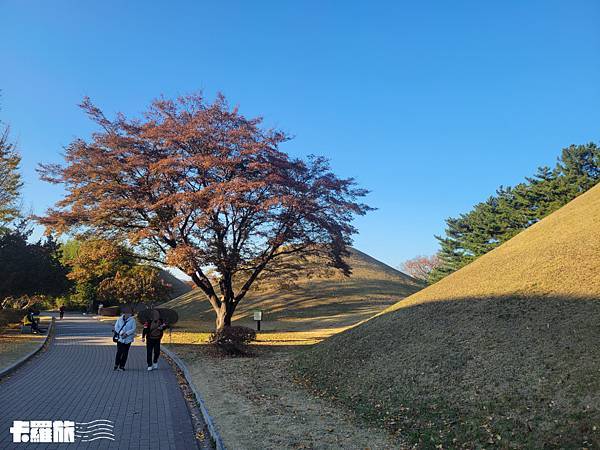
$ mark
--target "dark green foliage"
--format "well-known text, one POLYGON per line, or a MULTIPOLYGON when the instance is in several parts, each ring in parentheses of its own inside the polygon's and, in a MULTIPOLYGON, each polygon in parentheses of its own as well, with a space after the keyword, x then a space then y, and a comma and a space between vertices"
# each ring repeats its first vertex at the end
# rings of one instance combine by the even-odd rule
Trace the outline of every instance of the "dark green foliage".
POLYGON ((256 339, 256 332, 250 328, 242 326, 225 326, 225 327, 211 334, 209 341, 212 344, 221 352, 227 355, 234 356, 249 355, 248 345, 256 339))
POLYGON ((0 312, 0 331, 5 328, 8 324, 12 323, 16 323, 20 322, 24 314, 22 310, 16 309, 2 309, 0 312))
POLYGON ((467 213, 446 220, 447 226, 444 237, 436 236, 441 246, 438 256, 441 260, 441 266, 431 272, 429 281, 434 282, 459 269, 513 237, 521 231, 544 218, 596 184, 600 179, 600 150, 595 143, 585 145, 573 146, 564 149, 554 169, 542 166, 533 177, 526 178, 526 181, 513 187, 500 187, 495 195, 476 205, 467 213))
POLYGON ((21 224, 16 229, 0 234, 0 287, 0 301, 9 297, 14 298, 40 296, 44 297, 61 295, 67 292, 69 285, 67 274, 68 270, 60 263, 60 245, 50 237, 35 243, 29 243, 28 239, 31 233, 26 224, 21 224))

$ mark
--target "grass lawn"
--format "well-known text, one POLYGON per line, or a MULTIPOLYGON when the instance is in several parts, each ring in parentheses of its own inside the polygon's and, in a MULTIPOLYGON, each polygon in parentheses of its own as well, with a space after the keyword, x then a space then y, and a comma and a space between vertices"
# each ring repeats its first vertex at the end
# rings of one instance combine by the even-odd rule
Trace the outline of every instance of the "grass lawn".
POLYGON ((166 304, 179 312, 180 320, 171 333, 164 336, 163 343, 180 355, 189 367, 195 384, 202 394, 228 448, 259 449, 333 449, 398 448, 397 441, 390 440, 387 432, 359 423, 354 414, 315 395, 296 382, 291 367, 292 358, 302 349, 315 344, 368 318, 422 287, 414 280, 358 251, 353 251, 350 263, 354 270, 350 279, 335 275, 324 277, 298 280, 295 286, 282 288, 277 282, 264 283, 241 303, 234 317, 234 324, 255 327, 251 314, 256 309, 262 310, 264 319, 257 341, 253 346, 256 357, 230 358, 215 356, 206 345, 210 332, 214 329, 214 313, 202 293, 193 291, 166 304))
MULTIPOLYGON (((0 332, 0 370, 6 368, 20 359, 39 346, 45 339, 45 335, 33 334, 20 334, 20 324, 10 324, 0 332)), ((50 323, 50 317, 41 317, 41 326, 46 329, 50 323)))
POLYGON ((269 336, 261 336, 261 343, 254 347, 256 357, 229 358, 216 356, 202 342, 206 340, 208 334, 175 331, 172 335, 173 344, 169 345, 169 337, 165 336, 165 344, 179 355, 188 365, 194 382, 205 401, 209 412, 215 421, 227 448, 251 450, 276 449, 337 449, 341 448, 364 449, 370 448, 383 449, 397 448, 397 443, 393 442, 382 430, 360 424, 352 413, 312 394, 294 381, 290 365, 293 356, 303 344, 309 343, 310 339, 305 340, 300 346, 282 345, 280 338, 274 341, 275 345, 269 345, 269 336), (182 343, 189 340, 190 344, 182 343))
MULTIPOLYGON (((257 334, 257 342, 251 346, 255 356, 231 358, 216 356, 207 344, 212 323, 208 322, 203 324, 204 331, 194 331, 189 328, 190 321, 183 321, 183 325, 178 323, 171 332, 166 333, 162 343, 175 352, 187 363, 195 385, 199 389, 227 447, 262 450, 267 448, 288 449, 311 449, 368 448, 387 449, 397 448, 394 442, 381 430, 360 424, 353 414, 319 398, 295 382, 290 363, 297 352, 304 347, 312 345, 339 331, 347 329, 347 325, 312 331, 308 329, 302 331, 296 323, 292 331, 262 331, 257 334)), ((284 326, 272 321, 267 327, 272 329, 284 326)))
POLYGON ((546 218, 454 274, 392 306, 373 319, 328 339, 298 354, 293 366, 309 385, 334 402, 348 406, 369 423, 379 426, 420 448, 596 448, 600 447, 600 267, 600 186, 596 186, 546 218))
MULTIPOLYGON (((237 308, 233 320, 234 324, 255 328, 253 312, 260 309, 263 313, 263 320, 261 324, 262 340, 283 345, 293 344, 313 344, 369 318, 422 288, 419 282, 353 248, 348 261, 352 268, 352 275, 347 278, 336 272, 329 272, 319 276, 298 278, 293 286, 285 285, 276 280, 261 282, 259 288, 251 290, 237 308)), ((179 315, 178 329, 208 332, 214 329, 214 311, 205 296, 198 288, 161 306, 175 309, 179 315)))

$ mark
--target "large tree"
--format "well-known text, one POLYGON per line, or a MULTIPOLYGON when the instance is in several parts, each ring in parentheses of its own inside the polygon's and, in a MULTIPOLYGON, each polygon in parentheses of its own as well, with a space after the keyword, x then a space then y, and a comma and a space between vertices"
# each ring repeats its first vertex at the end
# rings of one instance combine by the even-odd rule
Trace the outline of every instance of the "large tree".
POLYGON ((269 267, 282 267, 297 257, 315 257, 347 274, 351 271, 344 259, 356 229, 351 224, 354 215, 364 215, 370 208, 357 200, 367 192, 357 187, 354 179, 342 179, 333 174, 325 158, 311 157, 305 160, 291 157, 278 148, 290 138, 282 131, 262 128, 260 118, 246 118, 235 108, 230 108, 222 95, 210 104, 200 95, 191 95, 173 100, 161 99, 154 101, 142 118, 130 120, 121 114, 111 120, 86 98, 81 107, 101 129, 89 140, 77 139, 66 148, 66 164, 41 166, 42 179, 64 185, 66 196, 40 220, 50 229, 62 232, 78 227, 91 230, 101 236, 126 240, 144 253, 147 259, 175 266, 185 272, 206 295, 216 314, 216 329, 230 325, 233 313, 255 281, 269 267), (208 270, 214 271, 217 279, 207 276, 208 270))

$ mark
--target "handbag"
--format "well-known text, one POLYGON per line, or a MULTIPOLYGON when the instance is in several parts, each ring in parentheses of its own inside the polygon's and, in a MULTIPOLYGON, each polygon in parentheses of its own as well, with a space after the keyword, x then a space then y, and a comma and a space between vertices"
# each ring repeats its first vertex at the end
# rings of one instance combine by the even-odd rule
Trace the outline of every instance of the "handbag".
POLYGON ((122 326, 118 332, 115 331, 113 335, 113 341, 114 343, 118 343, 118 341, 120 333, 123 329, 126 324, 127 324, 128 320, 129 319, 125 319, 125 320, 122 326))

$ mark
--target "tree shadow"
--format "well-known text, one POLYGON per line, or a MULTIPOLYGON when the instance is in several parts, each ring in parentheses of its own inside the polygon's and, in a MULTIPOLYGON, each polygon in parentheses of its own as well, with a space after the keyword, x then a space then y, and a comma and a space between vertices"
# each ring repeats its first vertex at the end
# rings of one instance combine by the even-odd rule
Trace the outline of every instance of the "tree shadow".
POLYGON ((373 318, 298 354, 297 361, 303 373, 319 389, 351 407, 368 420, 395 432, 411 429, 417 433, 426 432, 438 437, 458 437, 460 442, 486 443, 490 434, 502 436, 502 445, 510 446, 514 443, 531 447, 558 446, 564 447, 581 446, 581 442, 600 443, 599 431, 594 428, 600 419, 600 369, 600 325, 600 296, 557 295, 441 298, 418 304, 400 302, 397 309, 373 318))

